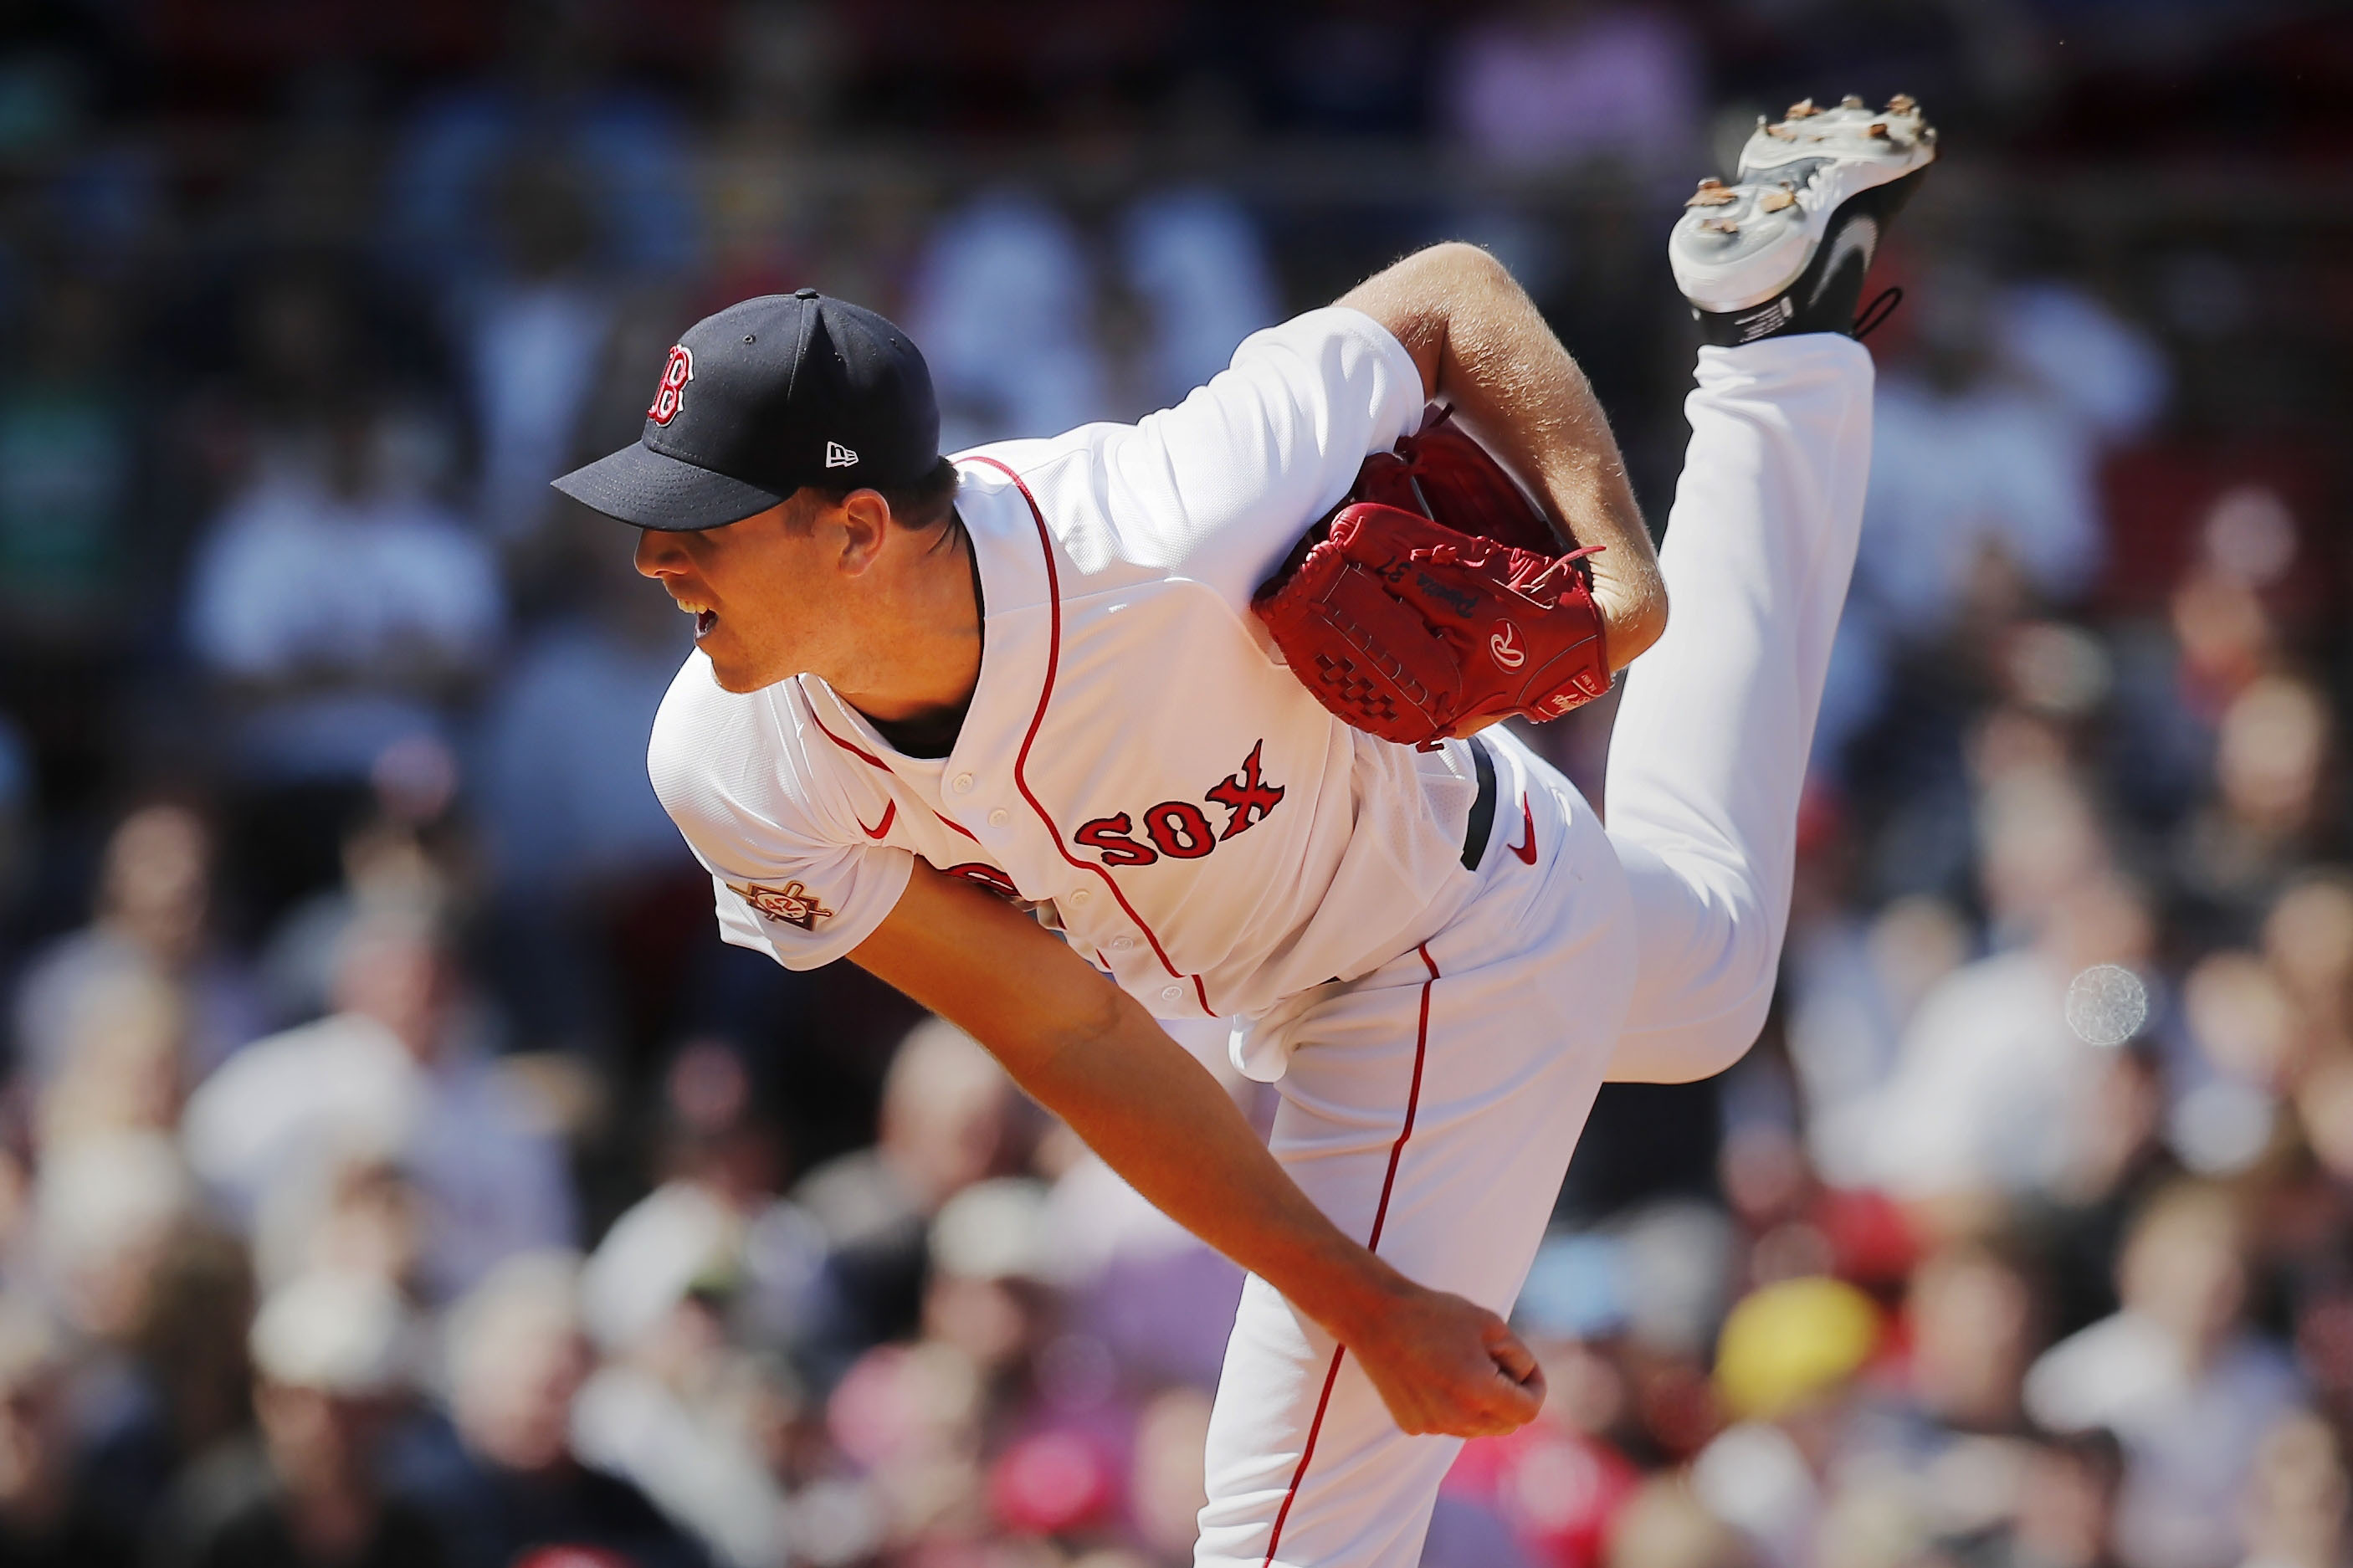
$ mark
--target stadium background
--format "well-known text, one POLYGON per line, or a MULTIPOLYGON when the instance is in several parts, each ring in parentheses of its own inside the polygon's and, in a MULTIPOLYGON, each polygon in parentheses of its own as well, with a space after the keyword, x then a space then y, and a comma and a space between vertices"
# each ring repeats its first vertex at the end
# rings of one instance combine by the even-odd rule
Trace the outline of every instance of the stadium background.
MULTIPOLYGON (((544 479, 632 437, 663 349, 686 322, 742 295, 811 283, 892 314, 929 353, 955 443, 1140 414, 1213 372, 1240 338, 1432 238, 1473 237, 1509 260, 1602 391, 1656 528, 1670 500, 1693 337, 1662 255, 1678 201, 1767 111, 1808 92, 1916 93, 1949 151, 1883 263, 1910 299, 1880 333, 1879 434, 1861 564, 1831 680, 1780 1003, 1761 1045, 1719 1081, 1603 1095, 1519 1317, 1552 1380, 1538 1425, 1465 1451, 1432 1528, 1431 1568, 2344 1564, 2353 1385, 2353 871, 2348 871, 2348 415, 2353 415, 2353 33, 2340 6, 2281 0, 1702 0, 1425 6, 1397 1, 550 0, 533 5, 11 0, 0 19, 0 977, 8 1003, 0 1146, 0 1563, 1139 1567, 1186 1561, 1208 1396, 1236 1276, 1153 1215, 957 1039, 849 971, 794 977, 716 943, 702 881, 645 785, 642 737, 687 629, 627 564, 628 534, 562 504, 544 479)), ((1542 732, 1541 743, 1596 793, 1607 704, 1542 732)))

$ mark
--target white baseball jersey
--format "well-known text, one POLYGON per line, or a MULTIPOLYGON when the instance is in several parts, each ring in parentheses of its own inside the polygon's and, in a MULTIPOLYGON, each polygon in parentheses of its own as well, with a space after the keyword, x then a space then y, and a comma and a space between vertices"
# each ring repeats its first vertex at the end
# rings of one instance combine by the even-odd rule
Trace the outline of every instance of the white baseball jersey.
MULTIPOLYGON (((1250 595, 1311 523, 1345 495, 1364 458, 1418 426, 1425 402, 1418 368, 1390 332, 1360 313, 1334 307, 1253 335, 1205 388, 1134 426, 1093 424, 1055 439, 1007 442, 962 455, 957 505, 975 548, 987 619, 978 685, 952 754, 937 761, 903 756, 814 675, 740 695, 721 689, 701 654, 689 658, 655 725, 649 762, 656 790, 713 879, 723 935, 799 969, 839 959, 877 929, 902 891, 914 858, 1019 897, 1157 1016, 1250 1016, 1319 983, 1363 975, 1443 925, 1475 880, 1462 864, 1463 833, 1477 785, 1461 743, 1425 754, 1356 731, 1326 711, 1281 661, 1250 608, 1250 595)), ((1260 1058, 1250 1070, 1271 1078, 1280 1063, 1260 1058)))

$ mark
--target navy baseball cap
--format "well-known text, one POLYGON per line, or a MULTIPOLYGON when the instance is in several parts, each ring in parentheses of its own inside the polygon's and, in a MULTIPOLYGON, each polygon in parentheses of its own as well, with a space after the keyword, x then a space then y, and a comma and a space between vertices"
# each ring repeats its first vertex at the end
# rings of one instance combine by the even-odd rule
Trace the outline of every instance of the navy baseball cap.
POLYGON ((744 300, 699 321, 670 349, 638 442, 552 481, 556 489, 596 510, 648 529, 691 531, 723 525, 767 510, 803 486, 894 488, 916 484, 936 465, 940 418, 927 366, 912 342, 894 324, 871 310, 806 289, 744 300))

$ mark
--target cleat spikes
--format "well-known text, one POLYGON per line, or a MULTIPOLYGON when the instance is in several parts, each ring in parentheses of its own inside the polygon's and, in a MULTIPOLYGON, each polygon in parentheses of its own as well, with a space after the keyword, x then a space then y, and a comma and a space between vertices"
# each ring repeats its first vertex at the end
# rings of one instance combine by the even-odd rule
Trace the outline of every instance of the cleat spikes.
POLYGON ((1871 109, 1858 95, 1799 100, 1781 121, 1765 120, 1741 148, 1735 174, 1698 184, 1675 224, 1668 247, 1676 281, 1700 318, 1704 342, 1722 348, 1793 333, 1854 333, 1860 293, 1875 238, 1916 188, 1916 180, 1936 158, 1936 135, 1910 95, 1896 95, 1883 110, 1871 109))

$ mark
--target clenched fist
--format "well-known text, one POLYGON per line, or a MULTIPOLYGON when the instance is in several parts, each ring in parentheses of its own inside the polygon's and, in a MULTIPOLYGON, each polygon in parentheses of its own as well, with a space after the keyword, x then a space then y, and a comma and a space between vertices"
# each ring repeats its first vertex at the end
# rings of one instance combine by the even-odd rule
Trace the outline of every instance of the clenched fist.
POLYGON ((1402 1280, 1382 1308, 1341 1337, 1347 1349, 1356 1356, 1401 1430, 1409 1435, 1498 1436, 1515 1430, 1535 1416, 1545 1398, 1545 1379, 1533 1354, 1498 1315, 1454 1294, 1430 1290, 1402 1280))

